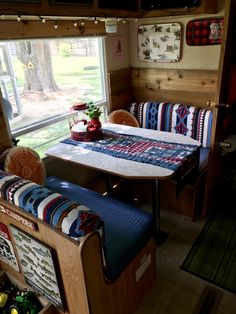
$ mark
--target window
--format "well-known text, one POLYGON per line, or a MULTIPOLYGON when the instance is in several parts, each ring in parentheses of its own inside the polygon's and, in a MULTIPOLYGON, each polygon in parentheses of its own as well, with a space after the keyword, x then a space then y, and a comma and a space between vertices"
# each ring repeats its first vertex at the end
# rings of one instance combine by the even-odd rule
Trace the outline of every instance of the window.
POLYGON ((69 135, 69 129, 68 118, 72 105, 79 102, 89 102, 91 101, 100 106, 104 106, 104 112, 105 114, 106 96, 106 89, 104 75, 103 38, 90 37, 92 38, 82 38, 23 40, 4 42, 0 43, 0 83, 5 103, 9 108, 9 100, 11 108, 7 112, 11 112, 8 117, 12 134, 18 139, 20 139, 20 145, 26 145, 38 151, 42 158, 44 150, 56 140, 69 135))

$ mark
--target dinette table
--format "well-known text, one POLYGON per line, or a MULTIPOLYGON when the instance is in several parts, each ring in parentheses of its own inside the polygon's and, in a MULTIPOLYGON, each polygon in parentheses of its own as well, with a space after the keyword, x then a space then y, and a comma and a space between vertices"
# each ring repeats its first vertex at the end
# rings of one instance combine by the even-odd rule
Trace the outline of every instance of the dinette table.
MULTIPOLYGON (((154 162, 150 163, 142 158, 142 152, 139 152, 139 146, 142 145, 143 140, 156 145, 159 143, 178 145, 181 147, 190 147, 189 157, 195 154, 194 163, 191 167, 191 170, 186 168, 189 173, 193 170, 197 168, 198 161, 196 161, 197 151, 199 151, 200 143, 192 138, 180 134, 147 129, 109 123, 103 123, 102 128, 103 132, 120 137, 124 136, 126 141, 122 141, 122 145, 118 143, 116 148, 124 146, 119 153, 108 152, 102 147, 102 150, 97 146, 103 146, 103 140, 99 140, 90 142, 81 142, 70 139, 64 140, 46 150, 45 155, 60 159, 98 170, 108 174, 109 179, 113 175, 128 179, 133 179, 138 180, 147 179, 152 180, 153 184, 152 201, 152 212, 155 223, 154 225, 157 242, 162 242, 164 238, 163 233, 160 229, 160 180, 166 180, 176 176, 179 172, 179 167, 174 167, 175 160, 172 164, 171 157, 167 160, 169 163, 167 168, 163 157, 161 162, 154 162), (135 152, 130 158, 129 153, 126 148, 136 140, 142 144, 137 143, 135 152), (135 154, 139 158, 132 158, 135 154)), ((152 156, 156 155, 161 149, 158 147, 145 148, 144 151, 151 149, 152 156)), ((167 153, 171 153, 172 146, 167 145, 167 153)), ((190 163, 188 158, 183 158, 183 162, 190 163)), ((111 188, 109 188, 107 192, 111 192, 111 188)))

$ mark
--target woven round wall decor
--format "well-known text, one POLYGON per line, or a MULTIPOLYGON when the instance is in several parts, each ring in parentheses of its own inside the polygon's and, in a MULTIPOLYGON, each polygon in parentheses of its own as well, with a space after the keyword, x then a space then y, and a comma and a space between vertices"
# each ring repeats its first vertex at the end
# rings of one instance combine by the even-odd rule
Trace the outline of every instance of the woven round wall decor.
POLYGON ((7 155, 5 161, 4 167, 5 171, 11 173, 38 184, 43 185, 45 180, 45 168, 43 162, 37 152, 27 147, 18 146, 12 148, 7 155))

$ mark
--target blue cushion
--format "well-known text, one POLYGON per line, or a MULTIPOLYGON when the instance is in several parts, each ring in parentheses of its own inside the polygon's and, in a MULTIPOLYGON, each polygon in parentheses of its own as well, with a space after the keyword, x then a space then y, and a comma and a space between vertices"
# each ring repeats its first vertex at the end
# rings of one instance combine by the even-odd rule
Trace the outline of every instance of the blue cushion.
POLYGON ((199 163, 198 169, 198 173, 200 173, 203 169, 207 167, 209 154, 210 149, 208 148, 202 148, 201 146, 200 150, 199 163))
POLYGON ((141 210, 135 207, 107 196, 104 196, 94 191, 87 189, 75 184, 65 181, 54 176, 51 176, 46 179, 46 187, 56 192, 61 194, 70 199, 84 205, 93 210, 101 217, 105 224, 105 235, 106 257, 107 268, 106 275, 111 280, 115 279, 127 266, 145 245, 152 235, 153 233, 153 220, 152 215, 141 210))

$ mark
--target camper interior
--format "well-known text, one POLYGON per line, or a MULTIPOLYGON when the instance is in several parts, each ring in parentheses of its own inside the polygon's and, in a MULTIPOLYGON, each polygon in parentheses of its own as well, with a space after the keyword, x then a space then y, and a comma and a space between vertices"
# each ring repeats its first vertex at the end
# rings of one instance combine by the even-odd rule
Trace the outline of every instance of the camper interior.
POLYGON ((0 1, 0 313, 109 314, 165 314, 212 313, 235 314, 236 273, 235 269, 236 243, 236 215, 234 211, 236 184, 236 85, 236 1, 232 0, 134 0, 130 1, 84 0, 18 0, 14 1, 0 1), (33 291, 36 299, 28 301, 25 291, 33 291), (23 293, 10 292, 10 286, 23 293), (39 303, 37 311, 33 309, 39 303))

